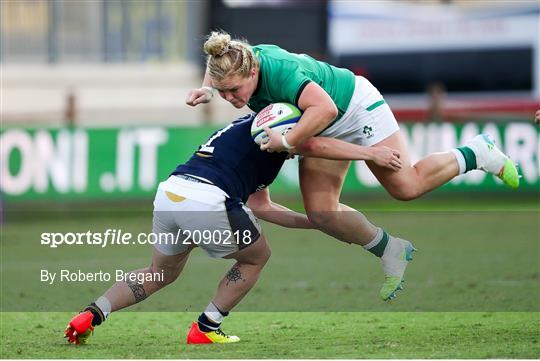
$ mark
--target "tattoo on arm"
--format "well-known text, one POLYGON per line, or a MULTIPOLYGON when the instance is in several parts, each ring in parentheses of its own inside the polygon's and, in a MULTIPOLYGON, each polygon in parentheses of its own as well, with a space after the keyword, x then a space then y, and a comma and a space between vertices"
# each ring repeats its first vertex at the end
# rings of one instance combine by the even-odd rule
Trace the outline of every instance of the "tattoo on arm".
POLYGON ((229 283, 234 282, 235 284, 240 281, 246 282, 244 281, 246 281, 242 276, 242 274, 238 265, 234 265, 228 272, 226 275, 227 282, 226 285, 228 287, 229 283))
POLYGON ((128 281, 127 284, 133 293, 133 294, 135 298, 135 302, 137 303, 145 299, 147 296, 143 286, 143 284, 138 283, 135 281, 128 281))

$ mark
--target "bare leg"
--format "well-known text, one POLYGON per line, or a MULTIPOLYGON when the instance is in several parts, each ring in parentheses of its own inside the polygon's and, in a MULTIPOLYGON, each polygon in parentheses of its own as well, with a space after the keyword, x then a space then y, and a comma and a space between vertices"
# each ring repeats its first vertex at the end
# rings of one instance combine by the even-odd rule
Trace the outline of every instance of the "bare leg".
POLYGON ((343 184, 350 162, 346 161, 334 161, 317 158, 311 158, 305 157, 300 164, 300 184, 305 208, 310 221, 322 231, 344 242, 364 245, 369 243, 374 237, 378 229, 361 213, 339 202, 340 195, 343 184))
POLYGON ((432 190, 446 183, 459 174, 459 167, 454 155, 450 152, 436 153, 427 156, 415 164, 411 166, 410 158, 402 135, 399 131, 373 146, 386 146, 398 150, 401 156, 403 167, 401 170, 396 172, 385 168, 380 167, 371 162, 367 162, 368 167, 388 192, 395 198, 399 200, 410 200, 415 199, 432 190))
POLYGON ((226 257, 236 259, 237 261, 220 282, 215 296, 212 302, 219 310, 228 312, 237 305, 255 284, 264 266, 268 260, 271 254, 270 249, 263 235, 261 235, 259 239, 252 245, 240 251, 234 253, 226 257))
POLYGON ((176 279, 182 270, 188 258, 191 249, 178 255, 168 256, 161 253, 154 248, 152 263, 149 267, 132 271, 131 273, 160 273, 163 271, 164 278, 162 282, 146 281, 142 284, 135 282, 117 282, 105 292, 104 297, 108 299, 111 304, 111 311, 116 311, 126 307, 130 306, 143 300, 162 288, 171 283, 176 279))
POLYGON ((414 248, 410 242, 390 236, 370 223, 364 215, 345 205, 339 203, 339 197, 344 178, 348 167, 348 162, 333 161, 311 158, 303 158, 300 168, 300 184, 307 214, 311 222, 324 232, 342 241, 365 246, 369 244, 369 251, 381 259, 385 276, 385 280, 380 291, 380 297, 384 300, 389 300, 396 297, 396 292, 402 288, 401 284, 407 263, 414 248), (405 253, 406 260, 402 259, 405 253))

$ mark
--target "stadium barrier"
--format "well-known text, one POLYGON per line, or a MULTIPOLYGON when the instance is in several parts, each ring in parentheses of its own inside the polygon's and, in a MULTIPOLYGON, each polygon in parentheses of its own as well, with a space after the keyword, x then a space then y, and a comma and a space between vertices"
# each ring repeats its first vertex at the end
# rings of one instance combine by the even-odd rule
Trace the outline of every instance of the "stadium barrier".
MULTIPOLYGON (((164 180, 177 164, 186 161, 199 145, 205 142, 215 127, 182 128, 158 126, 103 128, 3 129, 0 134, 0 188, 4 201, 50 200, 55 201, 145 198, 151 197, 160 181, 164 180)), ((522 176, 520 192, 537 192, 539 188, 539 129, 531 122, 517 120, 504 123, 412 123, 403 125, 413 162, 427 154, 456 147, 480 132, 489 133, 505 151, 519 164, 522 176)), ((489 192, 512 192, 491 176, 481 172, 471 172, 452 181, 436 192, 445 192, 469 190, 489 192)), ((344 194, 362 194, 384 191, 363 162, 355 162, 349 172, 344 187, 344 194)), ((273 194, 298 194, 297 159, 287 162, 272 188, 273 194)))

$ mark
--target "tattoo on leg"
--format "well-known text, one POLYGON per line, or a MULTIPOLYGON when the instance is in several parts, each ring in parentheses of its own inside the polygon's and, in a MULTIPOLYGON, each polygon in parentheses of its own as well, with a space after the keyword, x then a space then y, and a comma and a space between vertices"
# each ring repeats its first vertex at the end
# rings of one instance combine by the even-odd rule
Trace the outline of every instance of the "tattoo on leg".
POLYGON ((242 279, 242 274, 238 265, 234 265, 228 272, 226 275, 227 282, 226 285, 228 287, 229 283, 234 282, 235 284, 239 281, 241 281, 245 282, 246 281, 243 277, 242 279))
POLYGON ((159 289, 163 288, 168 284, 165 280, 163 281, 156 280, 155 282, 159 289))
POLYGON ((128 281, 127 284, 130 288, 135 298, 135 302, 137 303, 145 299, 147 296, 143 286, 143 284, 138 283, 135 281, 128 281))

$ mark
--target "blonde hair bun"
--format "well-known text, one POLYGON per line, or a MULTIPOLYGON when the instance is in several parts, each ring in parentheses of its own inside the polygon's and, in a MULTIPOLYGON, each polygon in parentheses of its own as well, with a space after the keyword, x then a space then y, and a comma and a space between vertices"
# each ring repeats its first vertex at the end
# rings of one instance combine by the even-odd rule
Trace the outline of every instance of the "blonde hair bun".
POLYGON ((228 33, 222 32, 212 32, 204 44, 204 51, 207 55, 214 56, 222 56, 229 50, 231 43, 231 37, 228 33))
POLYGON ((236 39, 232 40, 230 35, 223 30, 211 32, 204 44, 204 51, 207 55, 207 72, 213 80, 220 81, 226 77, 232 75, 238 75, 244 78, 250 76, 251 69, 259 69, 260 65, 252 50, 250 45, 244 40, 240 40, 236 39))

